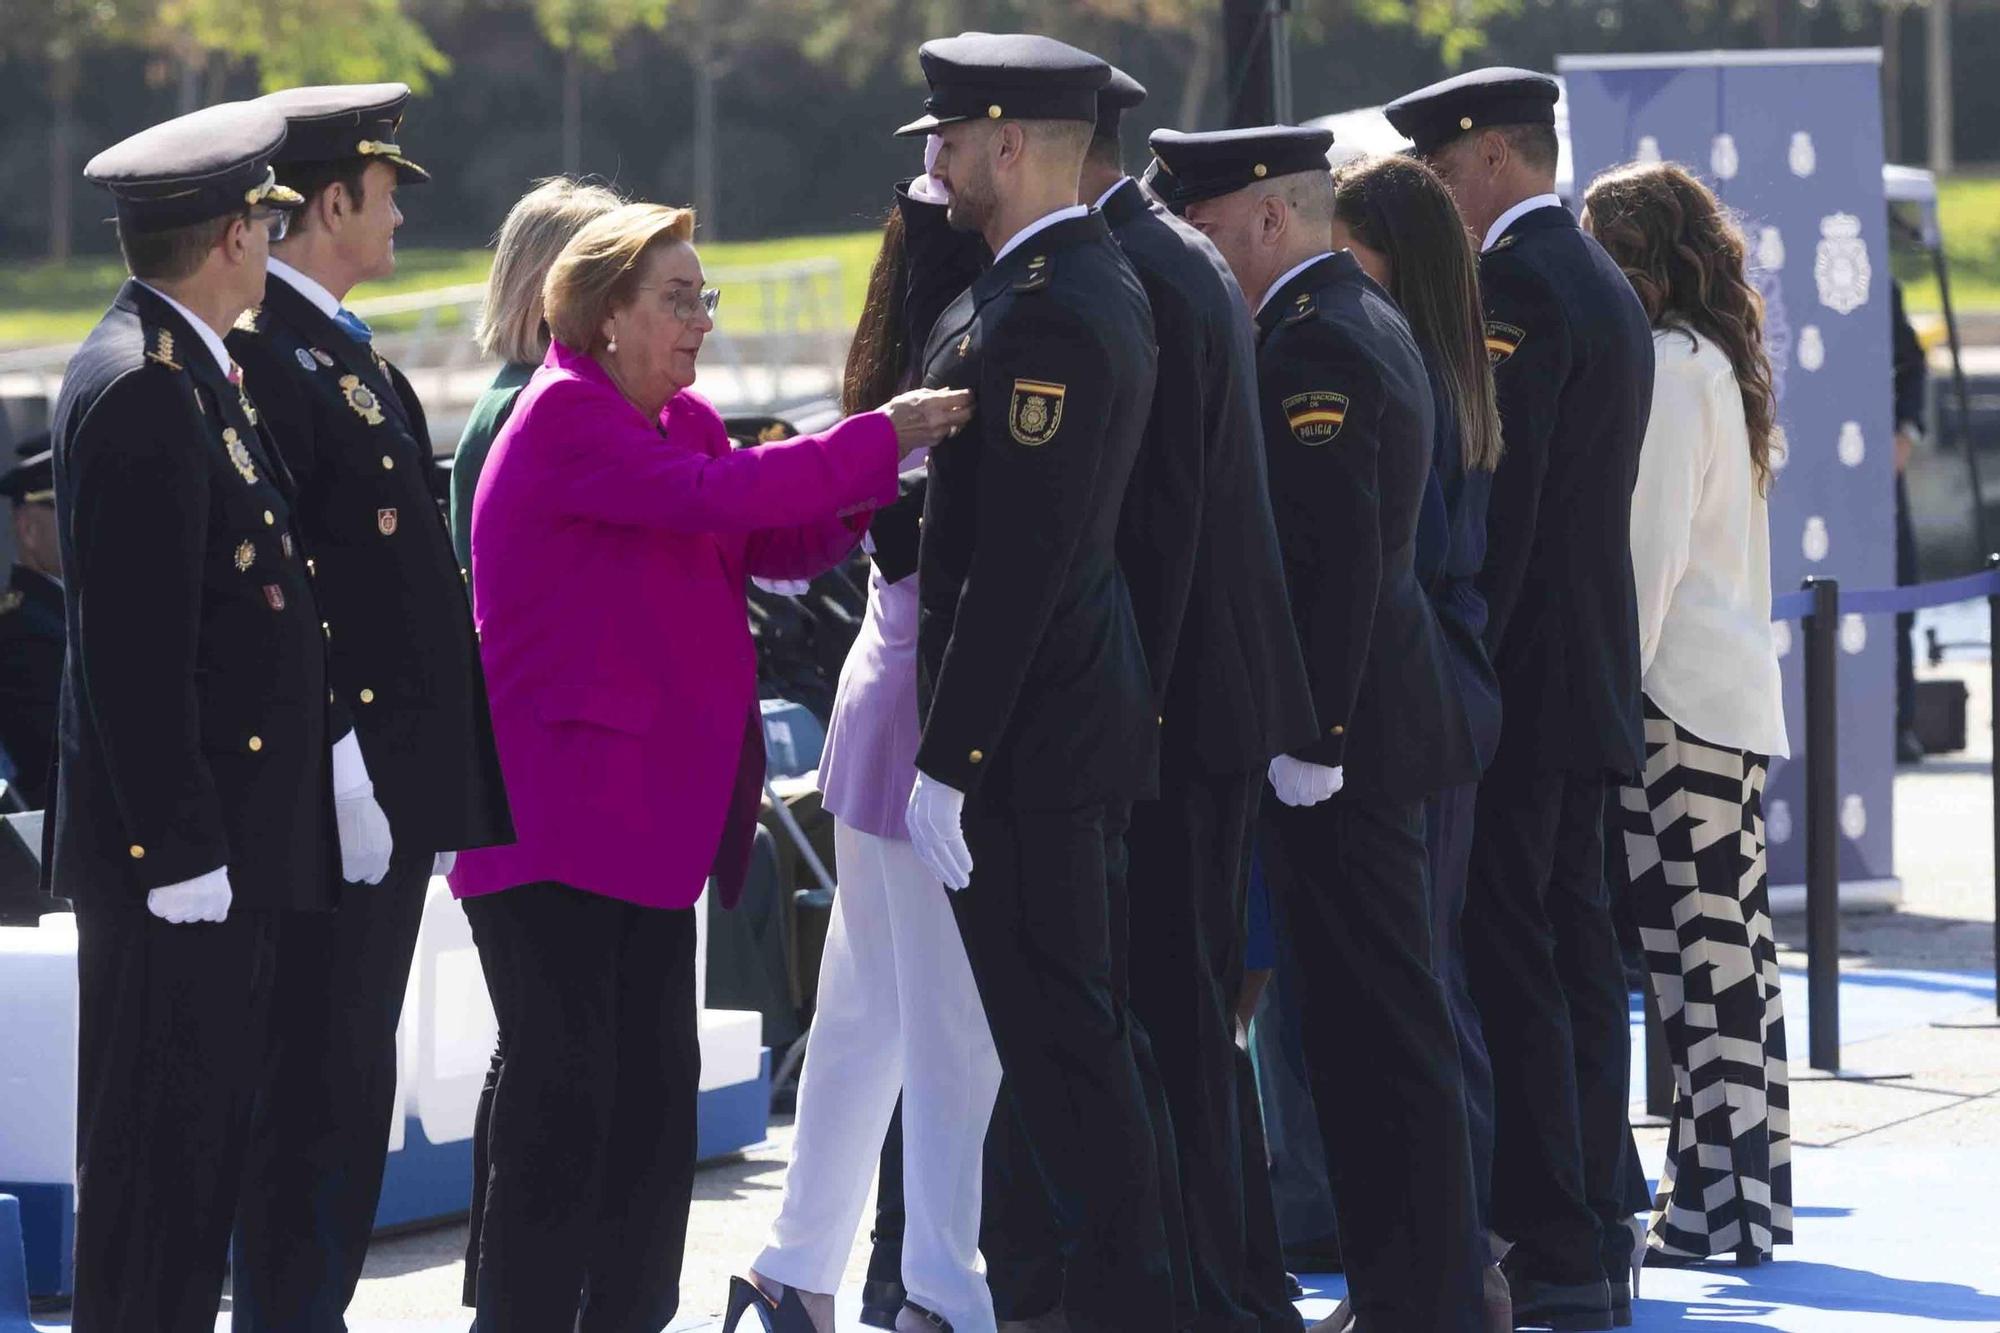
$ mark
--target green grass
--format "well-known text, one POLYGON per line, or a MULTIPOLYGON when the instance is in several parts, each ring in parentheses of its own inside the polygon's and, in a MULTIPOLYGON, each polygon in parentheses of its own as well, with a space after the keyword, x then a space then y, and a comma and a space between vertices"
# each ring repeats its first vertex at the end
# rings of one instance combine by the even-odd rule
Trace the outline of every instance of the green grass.
MULTIPOLYGON (((0 348, 62 343, 80 340, 98 319, 125 276, 117 259, 95 257, 59 264, 37 263, 0 265, 0 348)), ((841 272, 834 313, 844 328, 858 319, 880 233, 871 232, 701 245, 704 267, 722 278, 728 287, 718 321, 724 332, 761 333, 770 322, 755 286, 728 284, 724 270, 823 258, 840 260, 841 272)), ((350 301, 484 282, 491 256, 484 250, 401 248, 396 273, 390 280, 365 284, 350 295, 350 301)), ((387 319, 382 326, 391 331, 407 319, 387 319)))
MULTIPOLYGON (((1941 185, 1939 203, 1940 223, 1945 240, 1954 306, 1959 312, 2000 310, 2000 176, 1964 176, 1949 178, 1941 185)), ((1941 307, 1929 256, 1899 254, 1895 268, 1905 287, 1906 305, 1911 312, 1938 312, 1941 307)))

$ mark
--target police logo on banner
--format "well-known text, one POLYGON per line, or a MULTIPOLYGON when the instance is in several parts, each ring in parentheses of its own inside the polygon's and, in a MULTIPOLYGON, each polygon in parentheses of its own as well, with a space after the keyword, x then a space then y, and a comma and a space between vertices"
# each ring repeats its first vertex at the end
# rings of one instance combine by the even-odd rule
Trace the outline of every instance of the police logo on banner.
POLYGON ((1009 429, 1014 439, 1024 446, 1037 447, 1047 443, 1056 435, 1061 423, 1066 386, 1057 383, 1017 378, 1014 384, 1009 413, 1009 429))
POLYGON ((1347 395, 1329 391, 1310 391, 1284 399, 1283 408, 1289 425, 1295 437, 1302 445, 1315 446, 1330 442, 1340 434, 1350 401, 1347 395))
POLYGON ((1872 270, 1859 219, 1852 214, 1834 213, 1821 220, 1822 237, 1817 246, 1814 271, 1821 303, 1843 315, 1850 314, 1868 301, 1872 270))

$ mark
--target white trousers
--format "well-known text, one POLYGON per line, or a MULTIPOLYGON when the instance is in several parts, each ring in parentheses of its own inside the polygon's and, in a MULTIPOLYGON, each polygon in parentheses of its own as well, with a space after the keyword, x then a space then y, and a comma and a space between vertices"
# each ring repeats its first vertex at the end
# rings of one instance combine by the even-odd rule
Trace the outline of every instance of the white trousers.
POLYGON ((995 1317, 978 1256, 983 1145, 1002 1073, 946 891, 905 842, 865 834, 836 821, 837 888, 820 974, 816 1009, 797 1099, 795 1142, 780 1213, 754 1269, 763 1276, 806 1291, 833 1293, 847 1268, 899 1090, 902 1096, 906 1227, 902 1253, 902 1281, 912 1301, 949 1319, 957 1333, 994 1333, 995 1317))

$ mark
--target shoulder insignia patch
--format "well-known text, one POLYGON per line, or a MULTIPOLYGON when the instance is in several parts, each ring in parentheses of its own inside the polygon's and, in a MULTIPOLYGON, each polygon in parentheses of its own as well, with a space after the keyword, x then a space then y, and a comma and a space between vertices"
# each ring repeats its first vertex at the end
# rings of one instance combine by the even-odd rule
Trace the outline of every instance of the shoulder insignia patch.
POLYGON ((1301 294, 1283 316, 1282 323, 1289 324, 1300 322, 1314 315, 1317 310, 1317 300, 1313 293, 1308 292, 1301 294))
POLYGON ((1061 384, 1027 379, 1015 379, 1008 417, 1010 433, 1017 442, 1027 447, 1037 447, 1047 443, 1056 435, 1061 423, 1066 386, 1061 384))
POLYGON ((172 332, 164 328, 154 329, 152 344, 146 353, 146 359, 153 361, 175 371, 184 369, 175 358, 174 338, 172 332))
POLYGON ((17 590, 10 589, 4 592, 0 592, 0 615, 10 614, 18 609, 25 601, 25 595, 17 590))
POLYGON ((1046 254, 1037 254, 1028 261, 1026 274, 1012 284, 1012 290, 1018 292, 1038 290, 1046 286, 1049 280, 1049 267, 1046 254))
POLYGON ((1518 238, 1515 234, 1510 233, 1499 239, 1493 246, 1489 247, 1489 251, 1503 250, 1513 245, 1518 238))
POLYGON ((241 331, 252 333, 259 332, 259 327, 261 312, 261 307, 251 307, 243 312, 234 323, 234 328, 241 331))
POLYGON ((1286 398, 1282 405, 1289 426, 1296 439, 1303 445, 1316 446, 1332 441, 1341 431, 1350 401, 1348 395, 1327 391, 1309 391, 1286 398))
POLYGON ((1495 320, 1487 320, 1485 328, 1485 344, 1490 367, 1497 368, 1513 355, 1525 340, 1526 332, 1517 326, 1495 320))
POLYGON ((371 390, 361 382, 357 376, 347 375, 340 378, 339 385, 351 409, 369 424, 379 426, 385 419, 378 400, 371 390))

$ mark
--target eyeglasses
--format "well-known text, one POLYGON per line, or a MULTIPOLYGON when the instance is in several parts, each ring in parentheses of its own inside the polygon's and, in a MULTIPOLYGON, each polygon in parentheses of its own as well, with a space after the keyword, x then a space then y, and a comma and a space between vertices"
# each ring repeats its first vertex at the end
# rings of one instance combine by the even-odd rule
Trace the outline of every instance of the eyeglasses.
POLYGON ((265 228, 270 242, 275 243, 283 240, 288 233, 291 214, 289 210, 254 207, 250 210, 249 221, 253 224, 260 224, 265 228))
POLYGON ((719 307, 721 292, 719 288, 707 288, 695 293, 686 288, 667 284, 641 286, 638 290, 658 290, 666 293, 663 303, 675 319, 689 323, 702 314, 713 317, 719 307))

